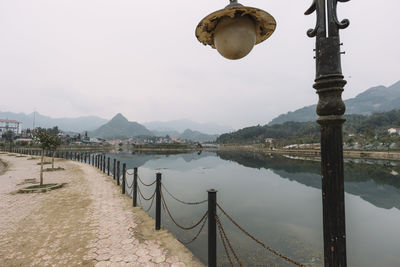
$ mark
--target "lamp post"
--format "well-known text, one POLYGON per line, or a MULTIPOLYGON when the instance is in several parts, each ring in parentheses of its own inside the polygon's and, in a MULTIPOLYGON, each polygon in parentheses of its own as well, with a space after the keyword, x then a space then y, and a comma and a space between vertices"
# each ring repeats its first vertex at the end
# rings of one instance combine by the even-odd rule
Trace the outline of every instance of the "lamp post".
MULTIPOLYGON (((349 26, 349 22, 346 18, 340 22, 337 17, 337 2, 346 2, 350 0, 313 0, 312 6, 305 12, 306 16, 316 11, 317 20, 315 28, 307 31, 308 37, 316 37, 316 78, 313 86, 319 95, 319 100, 316 111, 319 116, 317 121, 321 128, 321 161, 322 183, 323 218, 324 252, 324 265, 330 267, 347 266, 346 257, 345 213, 344 194, 343 151, 342 128, 344 121, 345 106, 341 96, 346 82, 342 74, 339 30, 349 26)), ((273 32, 276 26, 275 20, 266 12, 259 9, 243 6, 235 0, 230 0, 230 4, 223 9, 206 16, 199 24, 196 29, 196 36, 201 43, 215 48, 225 57, 231 59, 239 59, 250 53, 249 44, 255 45, 267 39, 273 32), (243 22, 243 17, 247 18, 246 22, 243 22), (252 20, 253 24, 249 23, 248 19, 252 20), (256 36, 254 41, 254 35, 254 31, 256 36)))

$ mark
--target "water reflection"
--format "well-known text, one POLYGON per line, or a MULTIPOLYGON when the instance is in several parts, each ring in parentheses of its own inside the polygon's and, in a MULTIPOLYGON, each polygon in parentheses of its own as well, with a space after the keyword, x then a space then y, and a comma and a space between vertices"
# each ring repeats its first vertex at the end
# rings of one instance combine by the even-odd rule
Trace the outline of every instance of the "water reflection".
MULTIPOLYGON (((383 208, 390 209, 394 207, 400 210, 400 176, 397 174, 400 173, 400 166, 395 162, 376 160, 346 160, 344 167, 345 185, 345 191, 350 194, 359 196, 363 199, 378 207, 383 208)), ((316 160, 308 160, 294 159, 278 155, 267 155, 258 153, 244 152, 230 152, 218 152, 218 156, 226 160, 234 161, 246 167, 270 169, 281 177, 298 182, 304 185, 316 188, 321 189, 320 162, 316 160)))
MULTIPOLYGON (((155 172, 160 171, 163 175, 163 183, 176 197, 189 201, 198 201, 206 198, 206 190, 212 188, 218 189, 218 202, 247 230, 272 247, 297 260, 310 266, 322 266, 322 211, 320 165, 318 161, 294 159, 273 155, 256 154, 247 152, 204 152, 199 155, 195 153, 177 154, 121 154, 109 155, 127 163, 128 168, 138 167, 141 178, 149 184, 155 179, 155 172)), ((400 266, 400 259, 398 255, 400 234, 398 227, 400 223, 400 183, 397 175, 400 171, 396 163, 374 161, 350 161, 345 164, 346 215, 348 243, 348 266, 400 266)), ((245 266, 291 266, 267 252, 246 237, 224 218, 222 222, 245 266)), ((166 195, 166 199, 174 216, 183 225, 189 226, 202 216, 207 205, 187 206, 175 202, 166 195)), ((206 264, 207 258, 207 235, 204 231, 196 241, 187 247, 206 264)), ((161 224, 177 237, 185 241, 189 240, 196 234, 196 230, 185 232, 177 228, 164 212, 161 224)), ((219 241, 218 260, 220 266, 229 265, 219 241)), ((147 196, 154 192, 154 188, 143 188, 143 193, 147 196)), ((154 217, 154 206, 149 213, 154 217)), ((142 203, 145 209, 150 203, 142 203)))

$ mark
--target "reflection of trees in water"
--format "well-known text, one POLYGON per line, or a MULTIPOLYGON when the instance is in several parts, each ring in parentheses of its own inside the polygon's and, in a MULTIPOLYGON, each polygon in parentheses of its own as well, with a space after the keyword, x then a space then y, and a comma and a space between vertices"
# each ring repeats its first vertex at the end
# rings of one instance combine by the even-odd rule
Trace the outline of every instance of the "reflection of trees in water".
MULTIPOLYGON (((107 157, 114 158, 121 161, 121 163, 126 163, 128 168, 140 167, 146 164, 146 162, 153 160, 166 159, 173 161, 182 158, 186 162, 191 162, 203 158, 211 156, 215 156, 215 152, 204 152, 200 153, 191 151, 184 152, 170 151, 138 151, 131 153, 124 153, 108 154, 107 157)), ((111 162, 112 165, 112 159, 111 162)))
MULTIPOLYGON (((392 171, 400 173, 400 167, 395 164, 387 164, 389 162, 368 160, 368 163, 350 161, 345 163, 344 167, 345 181, 345 191, 351 194, 360 196, 360 197, 378 207, 391 209, 393 207, 400 209, 400 177, 392 171)), ((258 153, 238 151, 220 151, 216 153, 221 159, 234 161, 246 167, 269 169, 283 178, 298 182, 305 185, 320 189, 321 187, 320 162, 307 160, 292 159, 273 154, 269 155, 258 153)))

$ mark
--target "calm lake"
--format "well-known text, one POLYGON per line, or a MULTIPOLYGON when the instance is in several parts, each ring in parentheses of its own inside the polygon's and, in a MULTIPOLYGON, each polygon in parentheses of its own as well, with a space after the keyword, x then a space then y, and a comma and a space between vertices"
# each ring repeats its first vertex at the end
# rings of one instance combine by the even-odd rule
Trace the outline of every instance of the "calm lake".
MULTIPOLYGON (((159 154, 123 153, 106 155, 127 164, 127 168, 131 173, 133 167, 138 167, 139 176, 143 182, 150 183, 154 181, 157 172, 162 172, 162 184, 176 197, 185 201, 194 202, 207 199, 207 189, 218 189, 217 202, 246 230, 268 246, 301 263, 311 266, 323 266, 322 200, 321 191, 320 162, 274 155, 255 154, 248 152, 204 152, 181 154, 159 154)), ((364 160, 346 160, 345 169, 347 253, 348 266, 400 267, 400 162, 364 160)), ((244 266, 295 266, 275 256, 242 233, 222 213, 218 212, 224 229, 233 246, 244 266)), ((187 227, 197 222, 207 210, 207 203, 196 205, 183 205, 164 193, 169 210, 178 223, 187 227)), ((162 227, 166 228, 182 241, 190 241, 197 233, 201 225, 193 230, 184 231, 174 225, 166 212, 162 210, 162 227)), ((196 241, 186 246, 201 260, 207 265, 207 224, 196 241)), ((218 239, 218 266, 230 266, 221 239, 218 239)), ((145 187, 139 183, 143 196, 148 197, 155 191, 155 186, 145 187)), ((145 210, 149 207, 150 202, 142 199, 140 203, 145 210)), ((154 203, 148 214, 154 217, 155 207, 154 203)), ((128 177, 128 184, 132 184, 132 178, 128 177)))

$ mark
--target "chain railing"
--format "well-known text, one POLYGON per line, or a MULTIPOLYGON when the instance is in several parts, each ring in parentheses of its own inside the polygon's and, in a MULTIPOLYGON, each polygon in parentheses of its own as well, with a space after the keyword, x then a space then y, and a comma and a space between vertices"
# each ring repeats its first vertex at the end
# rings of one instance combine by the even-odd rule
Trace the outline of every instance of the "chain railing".
MULTIPOLYGON (((125 194, 125 187, 130 189, 128 194, 132 196, 133 202, 133 206, 136 206, 137 195, 141 207, 144 208, 142 204, 142 199, 145 201, 151 201, 149 207, 144 211, 149 212, 156 201, 156 230, 160 230, 161 218, 161 208, 178 228, 187 231, 192 230, 200 225, 199 229, 196 233, 193 238, 186 242, 178 239, 181 243, 187 245, 197 240, 208 221, 208 240, 209 252, 208 266, 216 267, 216 239, 217 229, 226 255, 232 267, 234 265, 233 258, 239 266, 243 265, 228 236, 222 224, 221 219, 217 212, 218 211, 228 219, 232 224, 249 238, 276 256, 284 260, 297 266, 306 267, 306 265, 300 263, 284 255, 266 244, 247 231, 226 212, 216 200, 216 191, 212 189, 208 191, 208 199, 195 202, 188 202, 174 196, 161 181, 161 173, 157 173, 157 179, 150 183, 144 183, 137 173, 137 168, 132 172, 126 171, 126 164, 123 164, 122 175, 121 174, 120 161, 113 160, 114 164, 112 169, 113 173, 110 175, 110 158, 107 158, 107 173, 106 170, 106 158, 105 154, 96 152, 94 153, 78 153, 70 151, 65 151, 57 154, 57 157, 83 162, 94 166, 102 171, 105 175, 113 177, 119 186, 122 177, 122 194, 125 194), (206 210, 200 219, 190 226, 184 226, 177 222, 177 220, 172 214, 163 193, 164 191, 173 199, 181 204, 190 205, 199 205, 208 202, 208 210, 206 210), (138 181, 142 186, 149 187, 156 184, 154 192, 149 196, 144 195, 138 181), (126 183, 126 175, 133 175, 133 179, 130 185, 126 183)), ((39 155, 45 152, 41 151, 36 152, 31 150, 16 151, 22 154, 39 155)))
POLYGON ((141 179, 139 175, 137 178, 138 178, 139 182, 143 185, 147 187, 149 187, 155 184, 156 182, 156 180, 149 184, 144 183, 141 179))
MULTIPOLYGON (((276 250, 275 250, 268 246, 252 235, 236 222, 218 203, 216 203, 216 205, 221 212, 241 231, 250 238, 257 243, 272 253, 280 258, 297 266, 306 267, 306 265, 299 263, 296 261, 284 255, 276 250)), ((223 225, 219 223, 221 228, 223 230, 222 226, 223 225)), ((220 221, 218 217, 217 218, 217 222, 220 221)))
POLYGON ((226 234, 223 227, 218 215, 216 215, 216 219, 218 231, 220 235, 225 251, 226 254, 231 264, 231 266, 234 266, 228 250, 226 246, 226 245, 227 244, 230 250, 235 258, 237 263, 241 266, 243 266, 236 253, 231 244, 231 243, 226 234), (226 244, 224 243, 226 242, 226 244))
POLYGON ((203 216, 202 216, 200 220, 199 220, 193 225, 188 227, 180 225, 172 215, 167 205, 162 193, 161 192, 162 205, 163 203, 164 207, 167 212, 167 213, 176 226, 182 229, 183 230, 191 230, 198 226, 207 216, 208 212, 206 211, 203 216))
POLYGON ((168 195, 172 197, 172 198, 180 203, 188 205, 197 205, 202 204, 208 201, 207 199, 203 200, 204 201, 192 202, 186 202, 181 200, 177 198, 172 194, 169 191, 165 186, 166 185, 162 184, 162 188, 166 191, 168 195))

